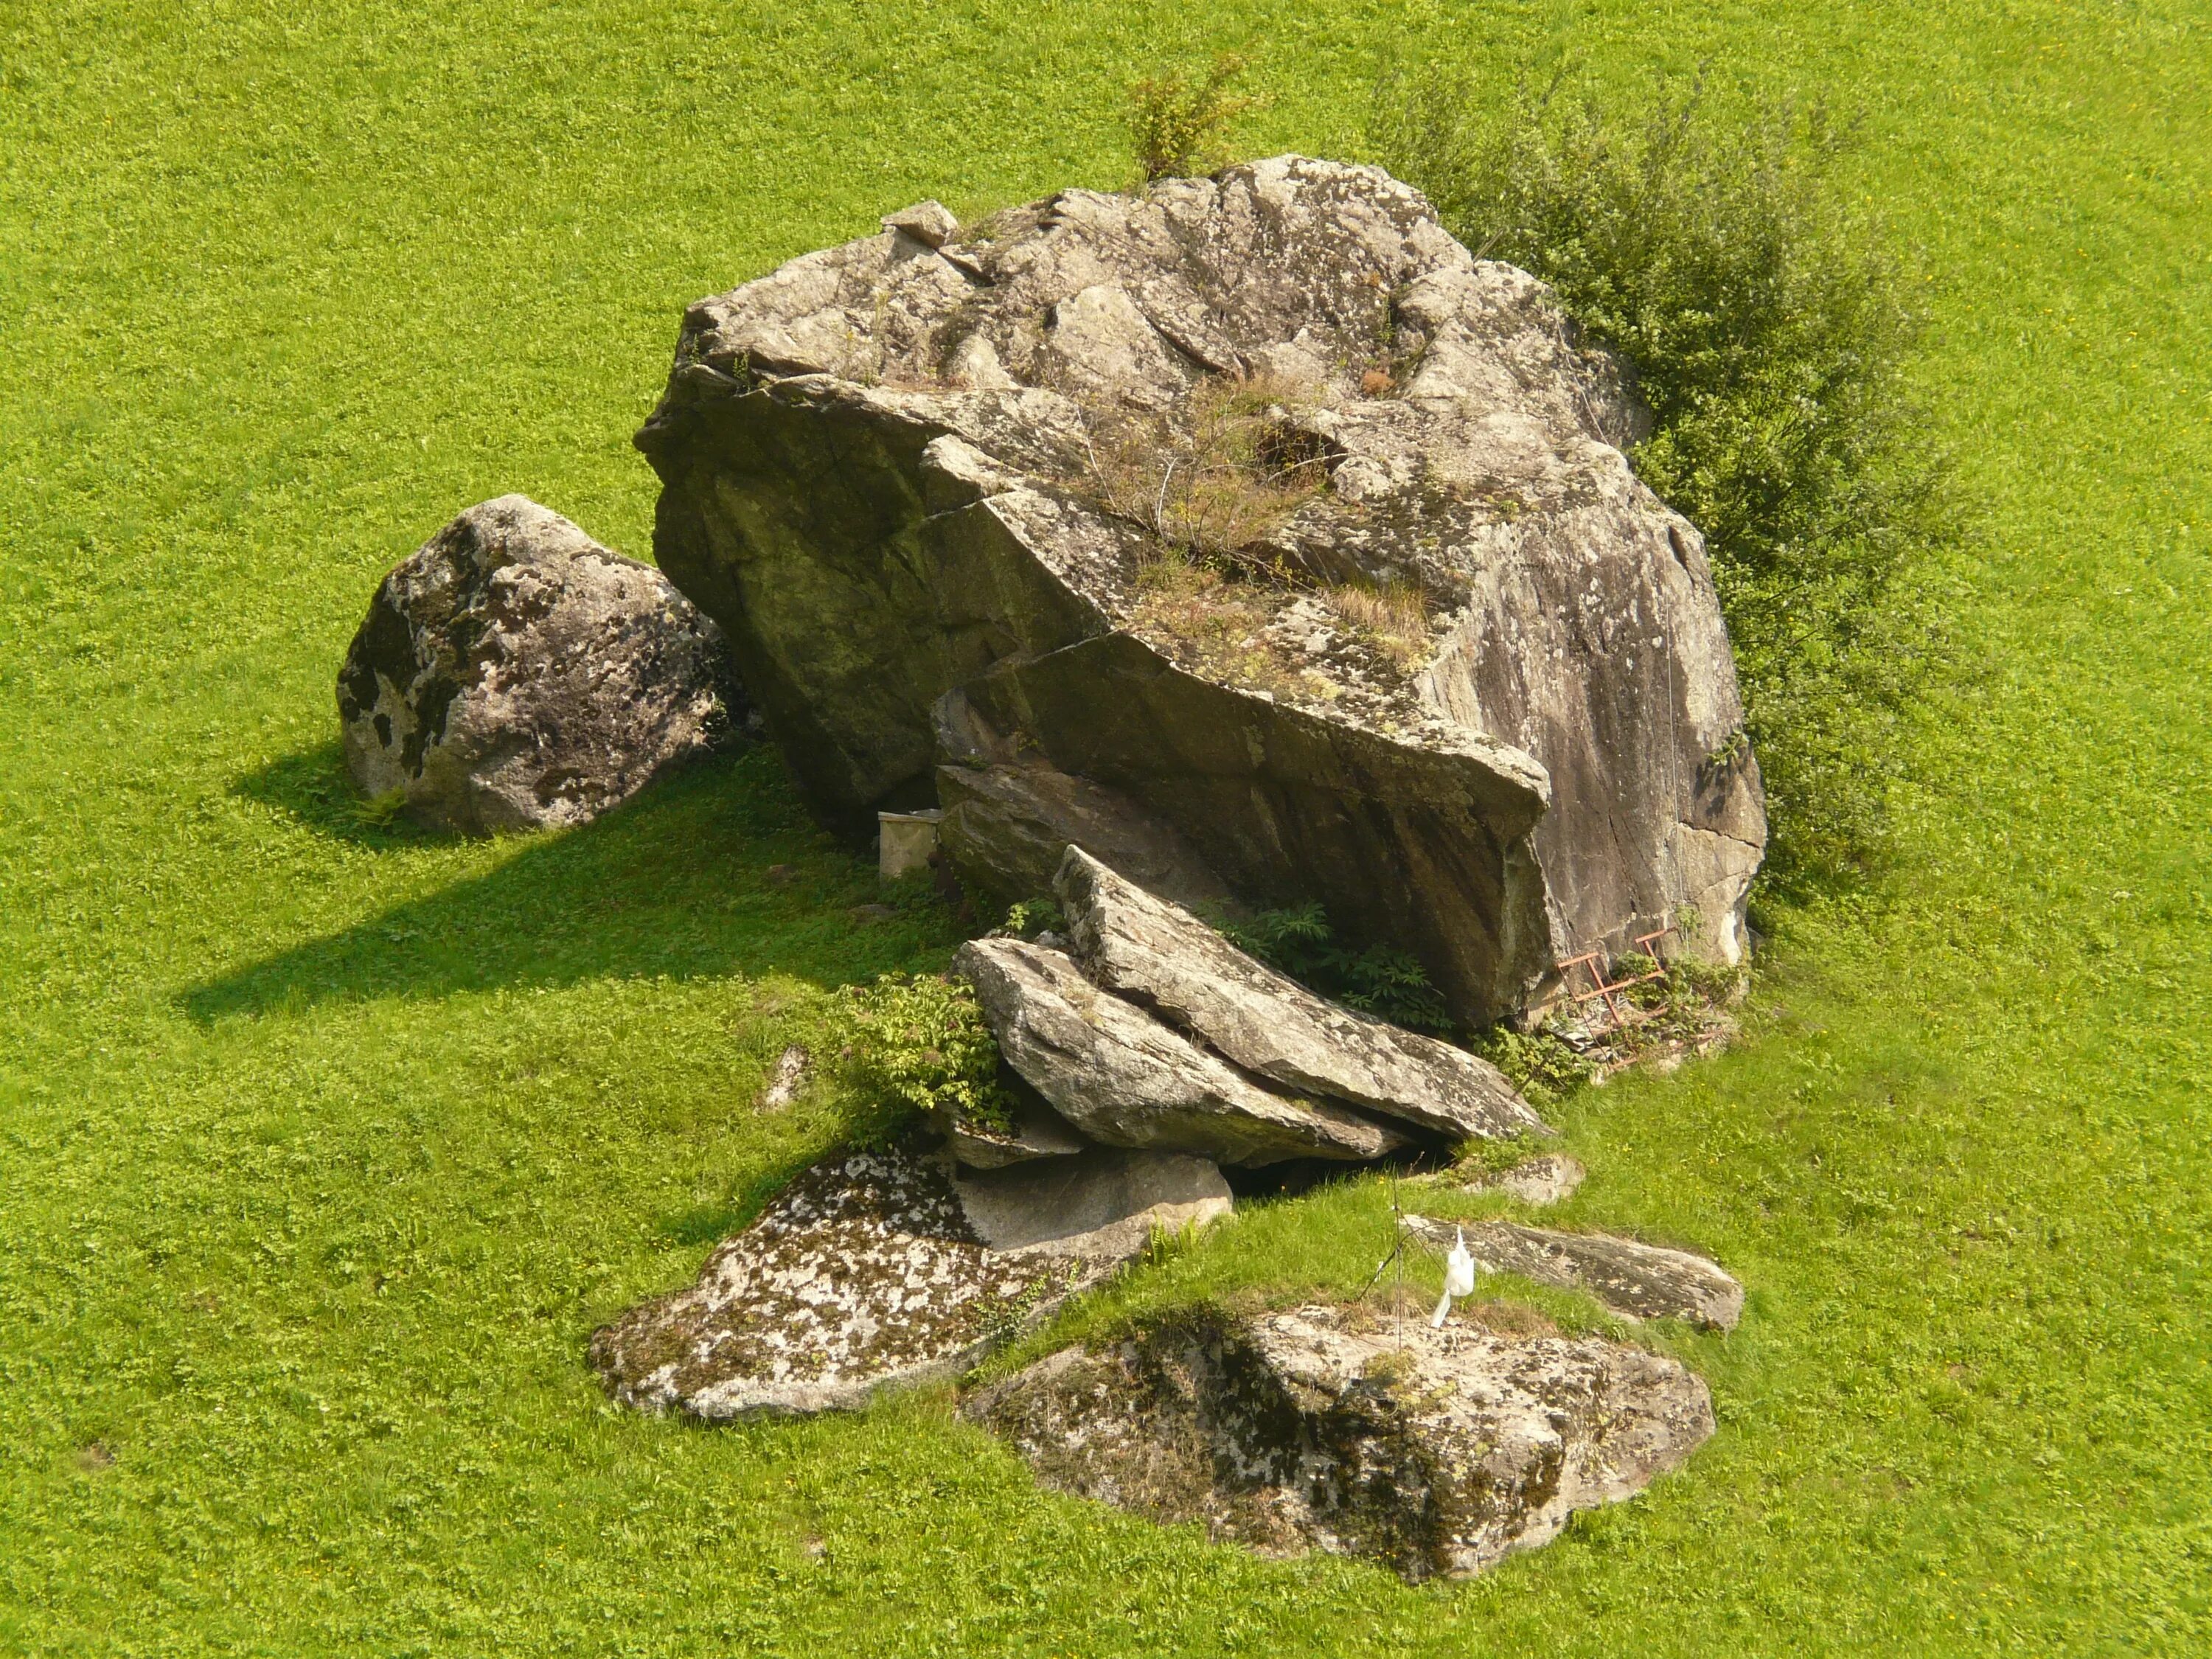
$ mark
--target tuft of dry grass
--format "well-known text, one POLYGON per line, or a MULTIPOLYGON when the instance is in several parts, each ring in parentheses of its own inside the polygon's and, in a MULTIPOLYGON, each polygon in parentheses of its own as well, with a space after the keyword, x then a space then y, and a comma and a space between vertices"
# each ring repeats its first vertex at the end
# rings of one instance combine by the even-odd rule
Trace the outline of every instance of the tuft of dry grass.
POLYGON ((1138 569, 1138 599, 1131 620, 1138 631, 1173 641, 1182 655, 1221 682, 1279 696, 1334 696, 1336 690, 1320 676, 1292 665, 1275 647, 1267 633, 1275 614, 1266 591, 1178 548, 1164 546, 1138 569))
POLYGON ((1249 550, 1328 486, 1327 444, 1297 422, 1316 401, 1315 388, 1273 374, 1214 377, 1200 385, 1173 414, 1091 411, 1091 486, 1109 510, 1146 526, 1169 545, 1199 556, 1254 562, 1249 550))
POLYGON ((1325 590, 1322 597, 1336 616, 1360 632, 1401 672, 1409 672, 1425 661, 1431 649, 1433 637, 1427 599, 1419 586, 1394 581, 1377 587, 1351 584, 1335 585, 1325 590))

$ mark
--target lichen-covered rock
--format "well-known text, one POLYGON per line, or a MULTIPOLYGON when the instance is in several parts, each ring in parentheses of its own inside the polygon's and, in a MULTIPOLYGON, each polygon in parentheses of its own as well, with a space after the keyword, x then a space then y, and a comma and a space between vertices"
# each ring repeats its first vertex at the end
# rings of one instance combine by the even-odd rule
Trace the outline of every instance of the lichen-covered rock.
POLYGON ((471 507, 392 571, 377 590, 337 679, 337 698, 346 762, 356 784, 371 797, 403 791, 408 816, 428 826, 480 833, 581 823, 623 801, 670 767, 704 752, 744 714, 719 630, 658 571, 602 548, 571 522, 518 495, 471 507))
POLYGON ((1324 1000, 1237 949, 1200 919, 1120 876, 1078 846, 1068 847, 1054 885, 1069 924, 1073 951, 1091 981, 1159 1014, 1244 1069, 1291 1089, 1338 1099, 1453 1139, 1508 1137, 1522 1132, 1551 1132, 1498 1069, 1476 1055, 1324 1000))
POLYGON ((1404 1136, 1335 1103, 1304 1098, 1268 1088, 1188 1041, 1138 1006, 1095 987, 1065 952, 1010 938, 969 941, 956 955, 952 969, 974 984, 980 1006, 1006 1062, 1065 1119, 1091 1139, 1108 1146, 1191 1153, 1227 1164, 1264 1164, 1302 1157, 1366 1161, 1405 1143, 1404 1136))
POLYGON ((1410 1580, 1474 1573, 1510 1553, 1548 1542, 1575 1510, 1626 1498, 1685 1461, 1714 1431, 1706 1386, 1674 1360, 1600 1340, 1501 1334, 1462 1319, 1435 1331, 1422 1321, 1310 1307, 1243 1318, 1205 1311, 1159 1322, 1110 1346, 1066 1349, 969 1397, 961 1413, 1009 1443, 1048 1487, 1114 1504, 1166 1522, 1200 1521, 1217 1536, 1278 1555, 1316 1549, 1377 1559, 1410 1580))
POLYGON ((1083 1166, 1048 1178, 1039 1194, 1025 1197, 1023 1171, 1004 1170, 963 1199, 939 1158, 904 1148, 852 1153, 805 1170, 747 1229, 714 1249, 693 1286, 638 1304, 592 1336, 589 1358, 618 1401, 647 1411, 677 1410, 713 1420, 858 1407, 882 1389, 956 1375, 1146 1246, 1154 1213, 1169 1226, 1218 1213, 1194 1160, 1154 1170, 1095 1152, 1083 1166), (1056 1200, 1085 1225, 1066 1233, 1038 1224, 1036 1211, 1056 1200), (996 1248, 970 1218, 970 1209, 1006 1247, 996 1248))
MULTIPOLYGON (((1621 453, 1640 416, 1608 359, 1581 347, 1537 282, 1460 247, 1418 194, 1375 170, 1285 156, 1118 197, 1075 190, 961 229, 925 212, 690 308, 665 396, 637 440, 664 481, 655 538, 660 563, 723 626, 797 775, 825 816, 853 817, 927 795, 939 762, 929 711, 961 687, 998 732, 1022 733, 1055 770, 1102 786, 1171 825, 1238 895, 1257 904, 1321 900, 1346 939, 1412 950, 1461 1016, 1484 1020, 1519 1006, 1562 959, 1587 949, 1616 951, 1693 906, 1703 921, 1685 947, 1733 960, 1765 830, 1727 641, 1698 534, 1638 483, 1621 453), (1199 533, 1180 501, 1200 475, 1233 496, 1204 535, 1237 580, 1201 592, 1154 580, 1199 533), (1246 477, 1203 448, 1231 404, 1254 440, 1246 477)), ((1004 837, 1019 879, 1036 854, 1004 837)))
POLYGON ((1487 1271, 1509 1273, 1557 1287, 1587 1291, 1615 1313, 1632 1319, 1677 1317, 1709 1330, 1731 1331, 1740 1319, 1745 1298, 1742 1285, 1717 1263, 1695 1254, 1602 1234, 1587 1234, 1533 1227, 1505 1220, 1455 1222, 1429 1217, 1407 1216, 1408 1229, 1439 1245, 1462 1235, 1478 1266, 1487 1271))

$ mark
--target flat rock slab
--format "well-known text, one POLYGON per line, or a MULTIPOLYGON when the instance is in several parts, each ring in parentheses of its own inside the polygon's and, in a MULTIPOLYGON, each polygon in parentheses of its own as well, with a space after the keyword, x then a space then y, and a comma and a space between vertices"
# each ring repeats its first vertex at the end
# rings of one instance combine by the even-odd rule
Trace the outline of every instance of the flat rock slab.
POLYGON ((1501 1193, 1535 1207, 1562 1202, 1577 1189, 1586 1176, 1585 1168, 1577 1159, 1563 1153, 1545 1153, 1527 1158, 1510 1168, 1463 1178, 1454 1177, 1465 1190, 1501 1193))
POLYGON ((1073 951, 1091 980, 1152 1010, 1245 1069, 1291 1089, 1335 1098, 1451 1138, 1503 1138, 1528 1131, 1553 1133, 1496 1067, 1475 1055, 1327 1001, 1239 950, 1198 917, 1124 878, 1078 846, 1069 846, 1055 877, 1054 890, 1069 921, 1073 951))
POLYGON ((991 1249, 1037 1255, 1118 1262, 1146 1249, 1155 1227, 1170 1231, 1208 1224, 1232 1213, 1233 1198, 1217 1166, 1205 1158, 1182 1154, 1096 1147, 1042 1164, 954 1174, 954 1187, 969 1224, 991 1249))
POLYGON ((427 826, 477 833, 580 823, 621 803, 669 768, 707 751, 746 715, 720 633, 659 570, 611 552, 568 520, 521 495, 507 495, 467 509, 387 574, 374 597, 338 677, 337 699, 347 767, 357 785, 372 798, 402 791, 407 815, 427 826))
POLYGON ((1048 1487, 1116 1504, 1165 1522, 1202 1522, 1214 1536, 1283 1556, 1316 1549, 1379 1559, 1410 1580, 1473 1574, 1511 1553, 1548 1542, 1575 1510, 1623 1499, 1686 1461, 1715 1428, 1705 1384, 1676 1361, 1600 1339, 1502 1335, 1460 1321, 1432 1331, 1423 1320, 1310 1307, 1246 1318, 1203 1310, 1154 1324, 1112 1347, 1066 1349, 966 1399, 961 1414, 1007 1441, 1048 1487))
POLYGON ((1401 1134, 1334 1103, 1304 1099, 1267 1088, 1193 1043, 1138 1006, 1091 984, 1070 955, 1018 939, 987 939, 968 942, 955 957, 953 970, 972 981, 987 1021, 1007 1063, 1077 1130, 1102 1145, 1194 1153, 1222 1163, 1258 1165, 1300 1157, 1364 1162, 1404 1143, 1401 1134))
POLYGON ((1741 1317, 1745 1296, 1741 1285, 1713 1261, 1694 1254, 1607 1235, 1566 1232, 1499 1220, 1461 1223, 1408 1215, 1406 1224, 1431 1242, 1448 1246, 1462 1230, 1468 1248, 1480 1268, 1509 1273, 1557 1287, 1587 1291, 1613 1312, 1634 1319, 1677 1317, 1708 1330, 1732 1331, 1741 1317))

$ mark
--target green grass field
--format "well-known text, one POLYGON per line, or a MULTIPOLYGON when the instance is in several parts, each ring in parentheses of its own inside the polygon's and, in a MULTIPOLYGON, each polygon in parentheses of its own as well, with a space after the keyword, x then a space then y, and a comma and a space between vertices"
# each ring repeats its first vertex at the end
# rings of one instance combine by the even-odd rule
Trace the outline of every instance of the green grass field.
MULTIPOLYGON (((2212 9, 2185 2, 1666 5, 879 3, 252 4, 3 0, 0 53, 0 1651, 26 1654, 2185 1654, 2212 1650, 2212 9), (1686 1471, 1476 1582, 1420 1588, 1345 1560, 1273 1563, 1036 1490, 1024 1467, 922 1394, 850 1419, 711 1431, 616 1413, 582 1364, 588 1332, 635 1297, 688 1279, 709 1243, 839 1131, 828 1107, 763 1120, 748 1103, 783 1029, 827 985, 945 959, 951 924, 927 907, 859 924, 874 878, 816 834, 766 753, 702 768, 578 834, 467 845, 361 828, 335 749, 333 672, 378 575, 464 504, 521 489, 643 556, 654 482, 627 441, 657 394, 681 306, 929 194, 967 212, 1127 173, 1115 107, 1132 76, 1237 47, 1269 96, 1238 148, 1355 152, 1382 53, 1461 57, 1499 75, 1564 40, 1606 85, 1706 64, 1719 98, 1790 91, 1865 113, 1854 179, 1929 272, 1931 442, 1956 450, 1974 517, 1951 606, 1955 662, 1915 726, 1899 871, 1856 898, 1772 904, 1749 1042, 1719 1060, 1584 1094, 1558 1115, 1594 1175, 1568 1214, 1709 1249, 1753 1287, 1734 1337, 1655 1334, 1711 1378, 1722 1430, 1686 1471)), ((1082 1320, 1214 1286, 1346 1285, 1388 1237, 1383 1189, 1369 1182, 1267 1207, 1127 1280, 1082 1320)))

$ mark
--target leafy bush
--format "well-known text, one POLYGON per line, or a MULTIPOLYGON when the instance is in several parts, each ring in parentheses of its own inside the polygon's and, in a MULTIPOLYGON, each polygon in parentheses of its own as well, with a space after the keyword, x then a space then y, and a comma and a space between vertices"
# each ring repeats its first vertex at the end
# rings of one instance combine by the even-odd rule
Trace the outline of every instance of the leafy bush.
POLYGON ((1443 999, 1415 957, 1395 947, 1378 945, 1355 951, 1338 943, 1320 903, 1261 912, 1244 920, 1216 920, 1217 930, 1240 949, 1334 1000, 1407 1028, 1439 1031, 1450 1030, 1453 1024, 1443 999))
POLYGON ((849 1088, 886 1106, 904 1106, 922 1113, 945 1113, 961 1120, 1006 1127, 1010 1107, 998 1080, 999 1050, 981 1016, 972 987, 961 981, 930 975, 884 975, 871 984, 841 987, 831 1000, 830 1026, 839 1079, 849 1088))
POLYGON ((1632 458, 1641 477, 1704 532, 1732 638, 1774 827, 1770 866, 1784 874, 1829 873, 1866 862, 1883 842, 1886 799, 1900 745, 1889 731, 1930 654, 1933 631, 1908 575, 1948 538, 1945 463, 1932 452, 1905 374, 1918 325, 1902 264, 1835 184, 1844 135, 1820 113, 1773 110, 1742 126, 1717 123, 1696 86, 1662 85, 1642 112, 1622 115, 1551 90, 1498 99, 1448 73, 1386 78, 1376 104, 1376 138, 1392 169, 1427 191, 1450 229, 1478 253, 1517 264, 1545 280, 1581 326, 1628 360, 1656 423, 1632 458))
POLYGON ((1230 120, 1252 106, 1254 100, 1230 91, 1244 70, 1243 61, 1233 54, 1218 56, 1206 76, 1194 82, 1179 71, 1139 80, 1131 87, 1129 123, 1137 157, 1145 181, 1194 174, 1216 161, 1215 150, 1230 120))

